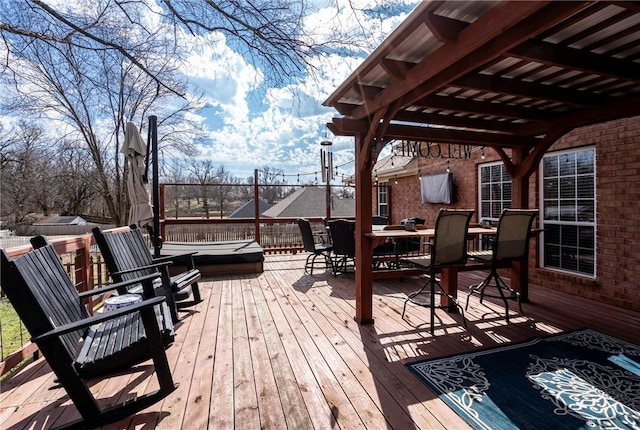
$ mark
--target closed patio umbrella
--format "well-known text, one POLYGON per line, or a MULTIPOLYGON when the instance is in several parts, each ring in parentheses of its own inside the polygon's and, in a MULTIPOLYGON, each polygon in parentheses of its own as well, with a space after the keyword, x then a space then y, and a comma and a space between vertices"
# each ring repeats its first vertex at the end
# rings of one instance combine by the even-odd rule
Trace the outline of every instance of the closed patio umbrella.
POLYGON ((147 149, 144 143, 137 127, 133 122, 127 122, 125 130, 125 142, 120 152, 125 154, 129 168, 129 173, 127 185, 131 205, 128 221, 129 225, 136 224, 141 227, 151 225, 153 218, 153 212, 146 184, 143 179, 143 175, 145 170, 145 163, 144 158, 147 154, 147 149))

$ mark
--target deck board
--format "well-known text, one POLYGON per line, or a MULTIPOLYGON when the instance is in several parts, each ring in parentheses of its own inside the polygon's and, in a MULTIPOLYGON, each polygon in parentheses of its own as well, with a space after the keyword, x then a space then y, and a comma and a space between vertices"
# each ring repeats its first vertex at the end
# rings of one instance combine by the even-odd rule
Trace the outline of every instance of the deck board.
MULTIPOLYGON (((304 275, 305 254, 291 255, 267 255, 264 273, 212 277, 199 282, 203 301, 194 307, 180 310, 181 321, 176 327, 176 342, 166 351, 178 389, 161 402, 136 415, 103 429, 212 429, 231 428, 254 429, 355 429, 359 428, 430 429, 468 428, 466 424, 405 368, 404 364, 420 358, 440 356, 503 344, 577 328, 588 327, 640 344, 640 313, 619 309, 534 285, 530 286, 530 303, 524 303, 522 315, 514 302, 511 307, 511 324, 505 324, 503 304, 487 299, 482 305, 474 295, 466 312, 467 330, 462 327, 462 314, 437 311, 435 335, 429 334, 428 309, 412 306, 407 308, 407 322, 401 318, 404 298, 425 280, 417 277, 377 280, 374 285, 373 312, 375 324, 361 326, 355 322, 354 273, 334 277, 329 272, 304 275)), ((4 429, 47 429, 79 416, 65 394, 55 383, 47 364, 41 359, 27 364, 0 384, 0 427, 4 429)), ((150 363, 143 363, 136 373, 119 375, 107 379, 92 381, 92 389, 103 402, 111 402, 154 390, 157 384, 152 376, 150 363)), ((459 274, 460 296, 464 307, 466 286, 482 280, 483 272, 467 272, 459 274)))

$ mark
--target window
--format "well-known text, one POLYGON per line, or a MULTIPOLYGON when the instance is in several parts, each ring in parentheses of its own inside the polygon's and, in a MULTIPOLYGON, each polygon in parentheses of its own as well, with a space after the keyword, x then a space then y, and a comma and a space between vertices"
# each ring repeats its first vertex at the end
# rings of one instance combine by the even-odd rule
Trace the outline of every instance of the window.
POLYGON ((542 246, 543 263, 544 267, 582 274, 595 277, 595 150, 589 149, 577 151, 550 154, 544 157, 541 166, 541 175, 542 222, 544 230, 542 246))
POLYGON ((388 182, 382 182, 378 184, 377 190, 378 194, 378 200, 377 198, 378 203, 377 212, 378 215, 388 217, 388 182))
POLYGON ((489 219, 497 222, 504 208, 511 208, 511 179, 504 167, 503 162, 481 165, 479 169, 479 186, 480 218, 485 219, 489 219))

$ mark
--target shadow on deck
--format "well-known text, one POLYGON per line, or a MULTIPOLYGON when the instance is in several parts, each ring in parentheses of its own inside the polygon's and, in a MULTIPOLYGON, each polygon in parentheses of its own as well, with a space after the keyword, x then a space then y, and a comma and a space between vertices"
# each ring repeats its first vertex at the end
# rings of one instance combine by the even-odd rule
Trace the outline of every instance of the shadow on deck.
MULTIPOLYGON (((502 305, 486 299, 482 306, 474 296, 466 313, 467 329, 462 326, 460 315, 437 311, 435 334, 430 336, 426 308, 408 307, 408 322, 401 318, 403 301, 408 293, 415 290, 420 280, 415 278, 379 280, 374 283, 374 325, 360 326, 355 321, 354 275, 349 274, 332 277, 330 272, 305 275, 303 269, 306 254, 267 256, 262 274, 212 277, 201 282, 202 303, 183 312, 176 330, 176 342, 167 350, 175 381, 180 387, 162 402, 109 428, 179 429, 226 428, 256 429, 395 428, 468 428, 465 423, 404 367, 404 363, 420 358, 440 356, 503 344, 586 326, 635 343, 640 341, 637 329, 640 314, 569 295, 534 285, 530 286, 530 303, 523 304, 524 314, 511 310, 510 324, 506 324, 502 305)), ((41 359, 25 365, 0 384, 0 427, 4 429, 51 428, 77 418, 77 412, 55 380, 46 363, 41 359)), ((106 403, 125 400, 154 389, 149 366, 142 364, 132 373, 94 381, 92 391, 106 403)), ((465 287, 482 279, 483 272, 467 272, 459 274, 460 300, 466 300, 465 287)))

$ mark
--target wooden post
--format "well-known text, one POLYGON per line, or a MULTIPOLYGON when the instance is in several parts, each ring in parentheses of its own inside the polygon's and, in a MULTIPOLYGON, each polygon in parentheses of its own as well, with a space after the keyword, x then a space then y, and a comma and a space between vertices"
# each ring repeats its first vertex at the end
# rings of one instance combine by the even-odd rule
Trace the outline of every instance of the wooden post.
POLYGON ((261 237, 260 232, 260 222, 259 199, 259 188, 258 183, 259 177, 259 173, 258 169, 254 169, 254 215, 255 219, 254 222, 255 236, 255 240, 259 245, 261 237))
MULTIPOLYGON (((524 171, 525 164, 523 162, 526 157, 528 152, 524 149, 519 147, 514 147, 512 151, 512 161, 515 167, 515 173, 512 177, 512 208, 517 209, 525 209, 529 207, 529 178, 524 171)), ((522 302, 528 302, 528 261, 516 261, 511 264, 511 287, 515 290, 520 292, 522 302)))
POLYGON ((355 157, 356 191, 356 246, 355 273, 356 321, 361 324, 368 324, 373 323, 372 308, 372 290, 373 279, 372 266, 373 262, 372 255, 372 238, 365 236, 366 232, 371 232, 372 216, 372 163, 368 158, 370 154, 369 145, 365 145, 365 135, 357 135, 355 143, 356 151, 355 157))

